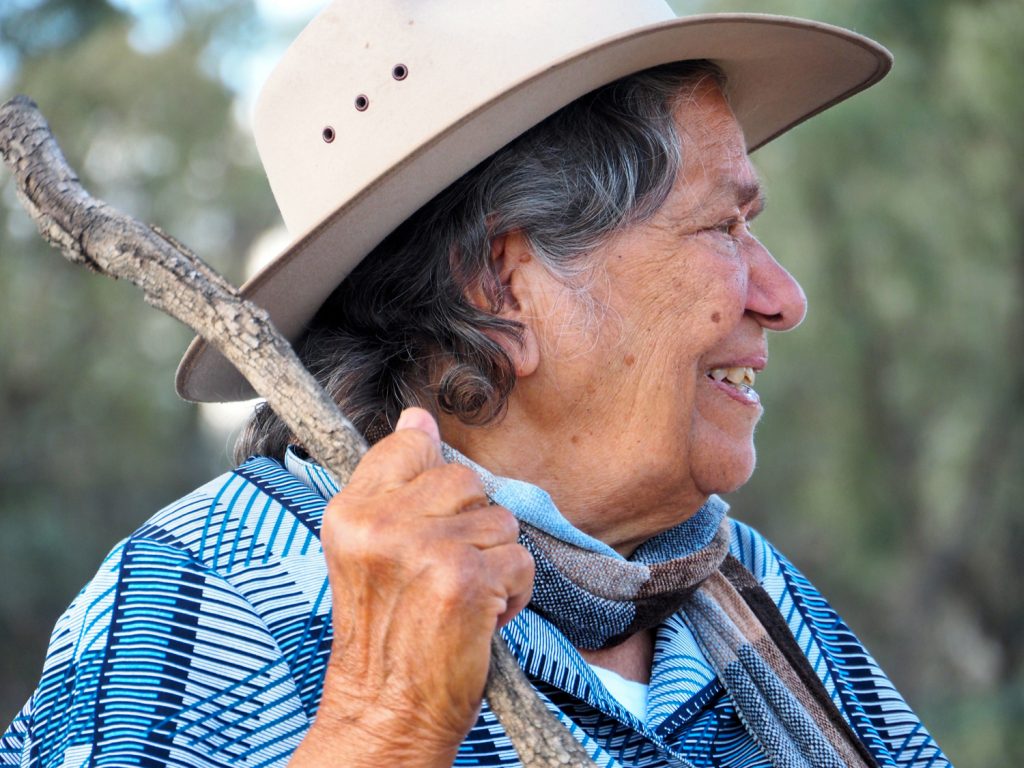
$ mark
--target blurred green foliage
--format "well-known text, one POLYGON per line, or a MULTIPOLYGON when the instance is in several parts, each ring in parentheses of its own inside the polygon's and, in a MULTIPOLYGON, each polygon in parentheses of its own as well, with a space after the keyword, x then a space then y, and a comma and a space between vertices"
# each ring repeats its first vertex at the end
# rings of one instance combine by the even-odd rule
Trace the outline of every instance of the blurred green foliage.
MULTIPOLYGON (((202 431, 196 409, 179 401, 170 383, 175 364, 192 334, 145 304, 136 291, 66 263, 41 240, 15 198, 12 179, 4 171, 0 217, 0 562, 0 720, 7 724, 37 679, 53 622, 112 545, 160 507, 227 465, 225 451, 202 431)), ((238 34, 255 15, 251 7, 224 3, 179 17, 181 6, 167 8, 167 25, 181 30, 165 45, 143 54, 132 41, 138 21, 100 2, 19 2, 0 7, 0 49, 13 71, 2 97, 26 92, 40 104, 73 166, 96 196, 174 233, 235 279, 241 277, 241 260, 253 239, 278 219, 249 134, 232 116, 233 95, 208 64, 212 50, 238 34)))
MULTIPOLYGON (((766 0, 746 4, 677 0, 678 11, 749 10, 801 15, 848 26, 885 42, 895 53, 898 65, 885 83, 794 130, 754 156, 768 188, 769 212, 757 222, 759 235, 804 285, 811 311, 801 330, 772 340, 772 364, 757 384, 768 410, 758 434, 760 466, 751 483, 731 499, 736 514, 761 529, 822 588, 873 651, 957 765, 1016 768, 1024 762, 1024 736, 1016 725, 1024 716, 1024 617, 1017 559, 1024 545, 1024 519, 1017 511, 1024 490, 1024 111, 1019 69, 1024 41, 1024 3, 1016 0, 766 0)), ((0 576, 0 728, 34 687, 51 624, 111 545, 161 506, 228 465, 222 440, 202 428, 195 408, 177 401, 170 380, 189 333, 144 305, 133 290, 72 268, 38 241, 4 174, 0 215, 0 576)), ((296 31, 272 26, 242 2, 155 4, 143 19, 100 2, 16 0, 0 9, 0 60, 13 73, 2 96, 25 91, 41 104, 74 166, 97 195, 172 232, 237 281, 248 246, 278 220, 231 90, 243 51, 296 31)))
POLYGON ((1024 53, 1024 4, 1017 0, 774 0, 743 5, 715 1, 699 4, 704 10, 753 10, 806 16, 846 26, 884 42, 895 53, 896 67, 882 84, 800 127, 754 155, 767 186, 769 210, 757 223, 758 234, 802 283, 809 297, 809 316, 799 331, 772 340, 772 363, 757 383, 767 410, 758 434, 759 465, 752 481, 732 499, 735 514, 753 523, 804 569, 854 627, 957 765, 1014 767, 1024 764, 1024 609, 1018 565, 1024 538, 1024 316, 1024 98, 1018 69, 1024 53))

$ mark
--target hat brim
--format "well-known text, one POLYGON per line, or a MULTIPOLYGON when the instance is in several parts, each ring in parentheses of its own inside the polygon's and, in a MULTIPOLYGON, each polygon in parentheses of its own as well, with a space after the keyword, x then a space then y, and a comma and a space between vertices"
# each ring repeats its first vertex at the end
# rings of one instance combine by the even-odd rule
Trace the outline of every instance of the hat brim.
MULTIPOLYGON (((617 79, 654 66, 682 60, 708 59, 726 73, 728 98, 752 152, 798 124, 879 81, 891 69, 892 55, 876 42, 842 28, 802 19, 754 14, 718 14, 686 17, 635 30, 582 50, 525 79, 456 122, 418 148, 311 229, 240 289, 244 297, 267 310, 277 329, 294 344, 321 305, 352 269, 397 226, 451 183, 519 135, 580 96, 617 79)), ((228 360, 201 338, 193 340, 177 370, 176 389, 184 399, 200 402, 229 402, 258 396, 228 360)))

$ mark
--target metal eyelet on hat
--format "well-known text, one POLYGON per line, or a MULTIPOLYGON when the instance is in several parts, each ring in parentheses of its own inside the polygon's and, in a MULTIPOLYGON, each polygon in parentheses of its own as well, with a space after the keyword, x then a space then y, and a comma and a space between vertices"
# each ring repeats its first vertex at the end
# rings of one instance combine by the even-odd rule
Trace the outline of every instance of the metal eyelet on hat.
POLYGON ((361 94, 356 97, 354 102, 355 108, 359 111, 367 111, 369 104, 369 99, 365 94, 361 94))
POLYGON ((335 131, 333 127, 328 125, 323 128, 322 133, 322 137, 324 142, 329 144, 333 142, 336 136, 335 131))
POLYGON ((408 75, 408 67, 401 63, 397 63, 392 70, 392 75, 395 80, 400 81, 405 79, 408 75))

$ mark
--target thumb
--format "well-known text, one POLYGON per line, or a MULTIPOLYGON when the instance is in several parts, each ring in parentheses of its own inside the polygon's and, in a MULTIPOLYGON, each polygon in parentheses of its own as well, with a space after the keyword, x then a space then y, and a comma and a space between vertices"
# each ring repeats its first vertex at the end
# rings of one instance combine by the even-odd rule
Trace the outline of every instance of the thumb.
POLYGON ((411 407, 402 411, 395 427, 396 432, 406 429, 416 429, 424 432, 431 437, 434 443, 440 448, 440 439, 439 428, 433 416, 426 409, 415 407, 411 407))
POLYGON ((385 492, 405 484, 427 470, 445 465, 440 449, 440 437, 438 425, 430 413, 422 408, 409 408, 402 412, 395 428, 395 432, 376 443, 361 460, 351 478, 349 489, 361 493, 385 492))

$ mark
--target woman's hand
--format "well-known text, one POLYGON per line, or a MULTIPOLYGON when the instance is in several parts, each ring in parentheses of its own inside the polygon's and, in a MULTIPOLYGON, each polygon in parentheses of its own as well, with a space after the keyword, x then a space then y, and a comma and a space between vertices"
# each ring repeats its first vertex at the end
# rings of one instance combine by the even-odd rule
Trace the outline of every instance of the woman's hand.
POLYGON ((317 720, 295 755, 292 764, 322 765, 341 760, 346 766, 400 764, 404 767, 451 765, 460 743, 477 718, 488 668, 491 635, 527 604, 532 590, 533 560, 517 542, 518 524, 505 508, 489 505, 478 477, 469 468, 443 463, 437 425, 426 410, 410 409, 403 412, 394 434, 380 441, 363 458, 347 486, 327 505, 321 534, 333 599, 334 639, 317 720))

